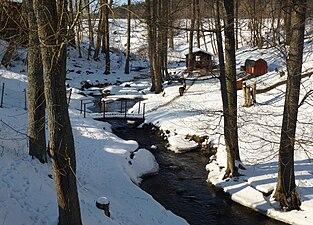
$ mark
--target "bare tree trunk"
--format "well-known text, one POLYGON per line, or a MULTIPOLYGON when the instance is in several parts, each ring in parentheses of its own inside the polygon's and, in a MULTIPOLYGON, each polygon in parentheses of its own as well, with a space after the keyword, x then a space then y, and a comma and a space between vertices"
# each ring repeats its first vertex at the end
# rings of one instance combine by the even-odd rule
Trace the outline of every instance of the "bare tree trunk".
POLYGON ((208 47, 207 46, 205 32, 203 30, 203 23, 201 19, 200 22, 200 26, 202 35, 203 41, 205 48, 206 51, 208 51, 208 47))
POLYGON ((286 45, 288 45, 290 44, 291 32, 291 3, 292 5, 291 0, 288 0, 284 1, 285 6, 284 9, 285 14, 284 17, 284 22, 285 36, 286 42, 285 40, 286 45))
POLYGON ((159 44, 157 39, 162 37, 160 35, 159 24, 160 18, 158 18, 158 10, 159 2, 157 1, 146 0, 147 14, 148 37, 149 47, 150 70, 151 74, 152 85, 150 90, 155 92, 157 94, 163 91, 162 80, 161 68, 159 52, 158 47, 162 47, 162 43, 159 39, 159 44))
POLYGON ((281 44, 280 37, 281 25, 282 11, 282 7, 279 7, 278 11, 277 22, 276 28, 274 34, 275 32, 275 36, 274 41, 275 41, 274 46, 278 44, 277 43, 280 45, 281 44))
POLYGON ((33 8, 33 0, 27 0, 29 31, 28 65, 28 125, 29 147, 29 154, 34 157, 37 158, 40 162, 45 163, 47 162, 46 144, 45 123, 45 99, 44 92, 43 71, 41 58, 40 51, 40 45, 38 37, 36 17, 35 16, 33 8))
POLYGON ((67 17, 66 13, 67 5, 65 1, 59 0, 57 5, 56 0, 34 0, 33 4, 38 26, 38 32, 40 43, 45 85, 44 89, 48 114, 49 142, 49 146, 54 172, 54 181, 55 181, 59 212, 59 220, 58 225, 82 225, 77 189, 76 178, 76 165, 74 141, 69 117, 65 83, 66 73, 66 43, 67 21, 65 21, 67 17))
POLYGON ((84 0, 84 2, 88 20, 88 29, 89 39, 88 56, 88 60, 90 60, 92 48, 94 47, 94 36, 93 27, 91 19, 90 8, 90 0, 84 0))
POLYGON ((253 37, 253 47, 257 46, 257 23, 256 8, 256 0, 253 0, 252 5, 253 3, 252 7, 253 7, 252 21, 253 37))
MULTIPOLYGON (((219 53, 218 52, 217 48, 219 48, 215 45, 217 44, 214 37, 215 34, 214 33, 210 33, 209 35, 211 42, 211 46, 213 50, 214 55, 215 54, 219 53)), ((208 23, 209 25, 209 29, 213 29, 212 26, 213 28, 214 24, 210 22, 208 23)), ((214 13, 214 6, 213 8, 213 15, 214 13)))
MULTIPOLYGON (((70 28, 71 26, 74 22, 74 16, 73 1, 71 0, 69 2, 69 24, 70 28)), ((73 29, 69 31, 70 41, 69 40, 70 45, 74 47, 75 48, 76 48, 75 37, 75 32, 73 29)))
POLYGON ((152 83, 150 91, 155 91, 155 67, 154 63, 155 53, 155 46, 154 48, 155 40, 155 35, 153 21, 154 18, 153 17, 151 0, 145 0, 146 6, 146 14, 147 16, 146 21, 148 29, 148 50, 149 48, 148 54, 149 52, 150 69, 151 83, 152 83))
MULTIPOLYGON (((275 46, 276 44, 276 36, 277 38, 276 29, 276 25, 275 27, 276 19, 277 8, 276 5, 276 1, 271 1, 270 6, 271 4, 271 31, 270 31, 272 34, 272 41, 270 41, 269 36, 268 34, 267 37, 267 47, 269 47, 269 43, 271 42, 271 46, 275 46)), ((278 16, 279 18, 279 15, 278 16)))
POLYGON ((287 81, 285 102, 284 107, 283 120, 279 152, 278 171, 278 182, 276 187, 276 191, 274 195, 275 198, 279 203, 282 210, 287 210, 300 209, 301 201, 296 189, 294 169, 294 147, 298 112, 299 104, 298 106, 299 99, 301 79, 303 56, 304 36, 306 13, 306 0, 294 0, 290 6, 291 15, 290 44, 289 55, 287 63, 288 76, 287 81))
POLYGON ((168 66, 168 37, 169 31, 168 27, 169 21, 169 14, 168 9, 169 11, 169 6, 170 2, 167 0, 163 0, 164 9, 163 16, 165 21, 164 22, 164 31, 163 36, 162 47, 164 55, 163 68, 165 74, 166 79, 169 79, 168 66))
POLYGON ((237 115, 237 99, 236 76, 236 68, 235 49, 234 26, 234 4, 233 0, 224 0, 224 6, 226 17, 224 20, 225 49, 226 65, 225 69, 226 75, 226 80, 227 100, 228 98, 226 115, 228 118, 227 129, 229 133, 229 140, 224 140, 229 142, 226 143, 227 159, 227 166, 224 178, 231 176, 238 176, 238 169, 235 164, 235 161, 240 161, 239 153, 238 138, 237 115))
POLYGON ((156 54, 154 58, 154 64, 155 78, 154 76, 155 84, 155 93, 157 94, 162 92, 163 90, 162 84, 163 80, 162 69, 162 63, 163 59, 162 50, 162 30, 161 25, 162 21, 160 17, 160 11, 162 7, 162 0, 155 0, 153 1, 152 2, 152 8, 153 18, 155 18, 154 26, 154 30, 156 39, 154 41, 154 51, 156 54))
POLYGON ((197 47, 200 48, 200 35, 201 19, 202 19, 200 13, 200 0, 196 0, 195 3, 195 11, 196 11, 195 15, 196 19, 195 18, 196 24, 196 35, 197 43, 197 47))
POLYGON ((239 20, 240 22, 239 17, 239 0, 235 0, 235 21, 236 19, 235 26, 235 50, 238 50, 238 42, 239 42, 238 40, 239 36, 238 32, 239 34, 239 20))
POLYGON ((162 80, 164 79, 162 78, 168 79, 167 62, 167 55, 168 47, 167 49, 168 43, 168 9, 169 5, 167 0, 159 0, 159 5, 158 16, 159 20, 158 27, 158 32, 160 37, 159 40, 159 45, 158 49, 160 50, 159 58, 160 62, 159 63, 161 67, 161 72, 162 80))
MULTIPOLYGON (((174 49, 174 31, 172 27, 174 24, 174 18, 170 18, 172 19, 169 19, 169 26, 170 25, 168 32, 169 32, 168 36, 169 35, 168 39, 169 43, 169 47, 170 49, 174 49)), ((168 19, 172 15, 173 11, 173 6, 174 2, 173 0, 169 0, 168 2, 169 6, 168 15, 168 19)))
POLYGON ((258 34, 257 40, 258 48, 261 49, 262 49, 263 45, 263 40, 264 42, 262 34, 262 24, 263 18, 262 20, 262 16, 261 14, 258 18, 257 23, 257 36, 258 34))
POLYGON ((125 74, 129 74, 129 70, 130 54, 130 47, 131 31, 131 0, 128 0, 128 9, 127 7, 128 12, 127 27, 127 43, 126 54, 125 67, 125 71, 124 69, 125 74))
POLYGON ((196 11, 195 6, 195 1, 197 0, 191 0, 191 6, 192 12, 190 22, 189 45, 188 52, 189 50, 188 57, 188 64, 189 74, 191 74, 194 66, 193 63, 193 59, 192 55, 193 51, 193 35, 195 24, 195 15, 196 11))
MULTIPOLYGON (((77 29, 76 33, 77 41, 76 45, 78 49, 79 57, 80 58, 82 58, 81 43, 80 44, 81 40, 80 34, 81 32, 81 21, 78 21, 76 30, 77 29)), ((77 0, 76 3, 76 13, 77 13, 81 12, 82 6, 82 0, 77 0)))
POLYGON ((99 59, 99 55, 101 44, 101 42, 103 34, 103 27, 102 23, 103 23, 104 0, 100 0, 99 11, 99 15, 98 28, 96 38, 96 44, 93 58, 94 58, 95 61, 98 61, 99 59))
POLYGON ((104 17, 103 21, 104 27, 104 44, 105 62, 105 74, 110 74, 110 42, 109 37, 110 39, 109 30, 109 12, 110 10, 108 0, 104 0, 105 5, 104 10, 104 17))

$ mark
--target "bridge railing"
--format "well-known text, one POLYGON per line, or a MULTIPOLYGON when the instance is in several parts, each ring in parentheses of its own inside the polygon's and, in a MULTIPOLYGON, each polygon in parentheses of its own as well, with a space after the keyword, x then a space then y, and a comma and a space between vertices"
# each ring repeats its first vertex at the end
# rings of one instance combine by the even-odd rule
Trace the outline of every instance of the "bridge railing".
POLYGON ((102 117, 104 119, 113 119, 111 118, 118 119, 144 119, 145 117, 145 103, 142 103, 140 100, 138 103, 138 109, 137 113, 135 112, 128 112, 127 105, 127 100, 122 100, 121 103, 120 112, 108 112, 107 109, 106 105, 106 101, 101 101, 102 117))

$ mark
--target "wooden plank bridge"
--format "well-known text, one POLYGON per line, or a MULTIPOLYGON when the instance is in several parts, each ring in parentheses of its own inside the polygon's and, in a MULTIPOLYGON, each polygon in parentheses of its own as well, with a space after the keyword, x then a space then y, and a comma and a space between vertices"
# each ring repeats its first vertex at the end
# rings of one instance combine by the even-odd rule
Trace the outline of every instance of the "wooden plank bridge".
POLYGON ((95 118, 94 119, 101 121, 107 121, 120 120, 131 121, 140 122, 144 122, 145 119, 144 114, 131 113, 117 112, 103 112, 102 115, 104 116, 95 118))
MULTIPOLYGON (((122 120, 127 121, 144 122, 145 118, 145 104, 140 101, 138 101, 139 105, 138 106, 138 110, 135 111, 137 112, 128 112, 128 103, 129 101, 133 101, 135 99, 127 98, 120 98, 117 100, 115 100, 115 102, 120 102, 120 105, 119 110, 113 111, 108 111, 107 103, 111 103, 114 102, 113 100, 109 99, 105 99, 101 101, 100 113, 95 113, 97 116, 93 119, 101 121, 105 121, 122 120)), ((83 113, 85 119, 86 117, 86 106, 89 104, 94 104, 94 102, 92 101, 88 101, 84 102, 84 100, 81 100, 81 114, 83 113)))

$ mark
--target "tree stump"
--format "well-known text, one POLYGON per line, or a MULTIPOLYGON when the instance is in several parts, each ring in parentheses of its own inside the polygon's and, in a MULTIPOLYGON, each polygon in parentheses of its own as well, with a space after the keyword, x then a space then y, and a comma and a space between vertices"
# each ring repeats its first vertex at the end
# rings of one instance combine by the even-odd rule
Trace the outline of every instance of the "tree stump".
POLYGON ((243 83, 242 89, 243 91, 244 102, 243 106, 246 107, 251 107, 252 105, 252 100, 251 95, 250 86, 247 86, 246 83, 243 83))
POLYGON ((252 86, 252 91, 251 92, 253 103, 256 103, 256 83, 253 83, 252 86))
POLYGON ((110 217, 109 205, 110 203, 109 199, 106 197, 101 197, 97 199, 96 203, 96 207, 102 210, 103 210, 104 214, 108 217, 110 217))

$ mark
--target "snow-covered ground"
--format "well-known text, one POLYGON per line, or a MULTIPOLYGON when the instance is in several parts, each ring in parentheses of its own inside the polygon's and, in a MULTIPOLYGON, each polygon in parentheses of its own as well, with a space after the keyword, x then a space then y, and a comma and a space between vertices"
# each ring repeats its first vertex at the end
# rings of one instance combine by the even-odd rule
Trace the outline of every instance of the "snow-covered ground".
MULTIPOLYGON (((112 134, 110 124, 93 120, 94 115, 89 109, 85 119, 80 112, 80 100, 92 98, 80 95, 80 81, 86 81, 117 84, 110 91, 122 95, 129 90, 123 82, 127 82, 132 91, 146 99, 146 123, 152 123, 166 131, 171 150, 178 152, 193 149, 196 143, 185 140, 187 134, 207 135, 218 148, 216 159, 205 168, 211 172, 207 180, 230 194, 233 200, 275 218, 291 224, 313 224, 313 166, 311 162, 313 152, 311 139, 313 132, 312 98, 308 98, 305 104, 300 107, 295 158, 295 166, 297 185, 302 201, 301 211, 281 212, 278 205, 274 202, 270 193, 274 190, 277 180, 277 160, 284 99, 285 85, 280 86, 268 92, 257 95, 257 104, 249 108, 242 107, 242 91, 238 91, 238 113, 239 141, 241 158, 247 170, 241 172, 245 175, 237 179, 228 181, 222 180, 226 162, 226 155, 223 143, 223 127, 221 115, 222 108, 219 81, 213 76, 195 80, 187 80, 187 89, 183 96, 179 96, 178 88, 182 85, 177 82, 164 86, 164 93, 156 95, 149 92, 149 79, 131 79, 135 77, 141 77, 147 70, 124 75, 123 70, 124 54, 112 53, 112 74, 103 75, 103 58, 98 62, 79 59, 76 50, 70 50, 68 60, 68 84, 73 88, 69 110, 73 129, 76 151, 78 188, 83 222, 87 225, 108 224, 138 225, 147 224, 151 225, 158 224, 188 224, 185 220, 168 211, 137 186, 143 174, 157 172, 158 165, 151 153, 144 149, 138 149, 138 144, 134 141, 125 141, 112 134), (96 208, 95 201, 100 197, 107 197, 110 201, 111 218, 104 216, 102 211, 96 208)), ((5 84, 3 106, 0 110, 0 224, 11 225, 21 224, 28 225, 35 224, 56 225, 58 215, 55 188, 52 177, 53 173, 51 163, 43 165, 28 156, 27 131, 27 114, 24 97, 27 86, 26 66, 19 60, 12 62, 12 66, 7 69, 0 67, 0 85, 5 84)), ((237 52, 237 68, 248 58, 263 58, 269 63, 269 73, 257 79, 257 89, 262 89, 285 79, 275 72, 275 68, 285 70, 285 62, 276 48, 259 50, 244 47, 237 52)), ((133 46, 132 51, 138 53, 146 49, 142 31, 139 27, 132 37, 133 46)), ((125 43, 125 31, 121 20, 121 25, 113 27, 117 35, 112 37, 114 48, 122 48, 125 43)), ((187 48, 187 42, 181 37, 176 40, 178 51, 172 53, 172 61, 178 61, 183 58, 181 52, 187 48)), ((311 63, 313 58, 310 53, 313 45, 308 39, 306 43, 304 70, 308 71, 313 67, 311 63)), ((313 87, 311 79, 307 77, 303 81, 301 93, 302 97, 313 87)), ((131 63, 134 67, 148 65, 144 59, 136 58, 131 63)), ((183 63, 178 64, 170 70, 177 71, 183 70, 183 63)), ((26 50, 20 49, 18 53, 21 59, 25 58, 26 50)), ((0 52, 5 44, 0 42, 0 52)), ((138 104, 132 110, 137 111, 138 104)), ((92 91, 99 94, 99 90, 92 91)))
MULTIPOLYGON (((99 62, 91 62, 77 57, 77 52, 71 50, 68 61, 68 83, 72 88, 72 92, 69 110, 75 142, 77 165, 77 180, 81 211, 83 223, 87 225, 114 224, 136 225, 143 224, 189 224, 184 220, 166 209, 138 187, 143 175, 158 172, 158 164, 152 154, 147 149, 138 149, 137 141, 124 141, 112 133, 110 124, 94 120, 89 108, 85 119, 80 112, 80 101, 84 99, 92 100, 92 97, 85 97, 76 87, 80 87, 80 82, 86 80, 120 84, 131 79, 140 73, 134 73, 130 75, 125 75, 117 62, 113 63, 114 72, 108 76, 104 75, 99 62), (104 216, 103 212, 96 207, 96 200, 100 197, 107 197, 110 202, 110 218, 104 216)), ((43 165, 37 160, 32 159, 28 154, 27 123, 27 110, 25 110, 25 91, 27 84, 26 66, 20 61, 12 61, 12 66, 7 69, 0 67, 0 78, 1 90, 4 83, 3 106, 0 111, 0 223, 4 225, 58 225, 58 210, 51 162, 43 165)), ((25 50, 20 48, 18 54, 23 58, 25 50)), ((141 86, 145 88, 148 85, 142 82, 141 86)), ((1 42, 2 49, 7 43, 1 42)), ((93 93, 101 93, 96 89, 93 93)), ((117 89, 122 91, 122 87, 117 89)))

